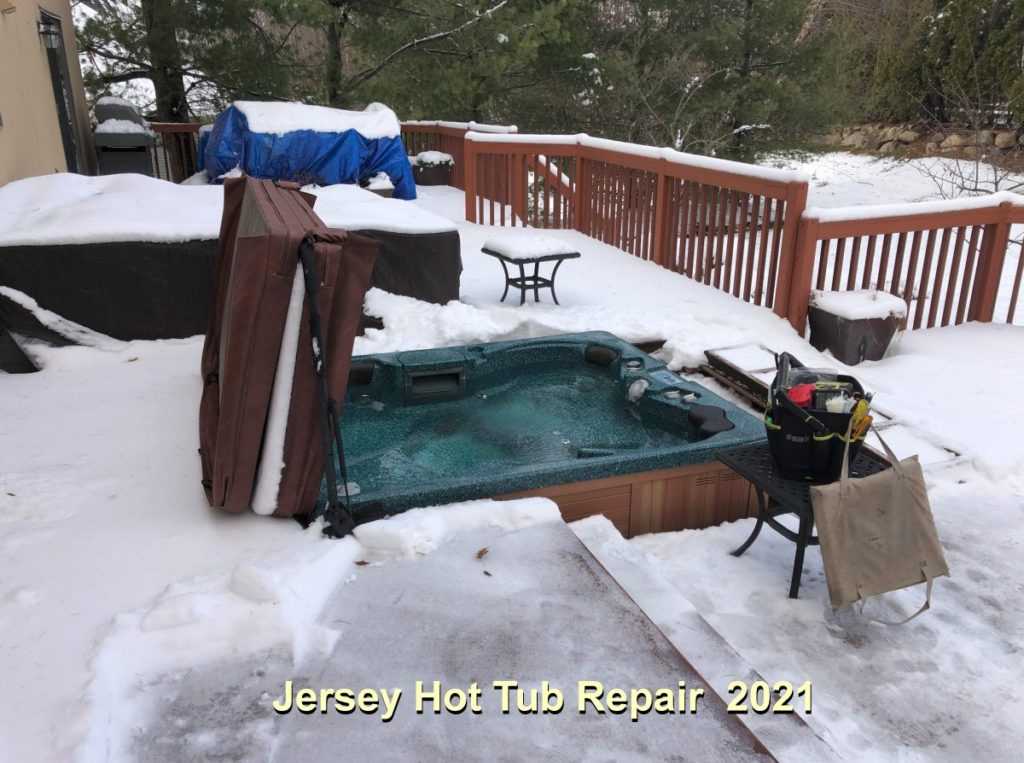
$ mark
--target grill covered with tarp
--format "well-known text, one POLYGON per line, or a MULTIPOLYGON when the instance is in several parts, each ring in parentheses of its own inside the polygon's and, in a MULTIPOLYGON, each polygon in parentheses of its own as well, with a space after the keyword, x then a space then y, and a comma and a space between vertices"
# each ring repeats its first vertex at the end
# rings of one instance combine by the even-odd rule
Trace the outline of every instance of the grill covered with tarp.
POLYGON ((253 177, 322 185, 358 182, 382 172, 386 173, 394 186, 394 197, 401 199, 416 199, 415 183, 402 141, 400 124, 394 112, 382 104, 371 104, 362 112, 293 103, 237 101, 219 115, 213 128, 202 140, 199 163, 211 178, 217 178, 238 169, 253 177))

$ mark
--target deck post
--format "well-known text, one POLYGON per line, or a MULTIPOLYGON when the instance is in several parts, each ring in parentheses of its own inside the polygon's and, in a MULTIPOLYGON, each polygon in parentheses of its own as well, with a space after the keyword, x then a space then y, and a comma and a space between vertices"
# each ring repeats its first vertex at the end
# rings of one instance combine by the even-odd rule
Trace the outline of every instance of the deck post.
POLYGON ((797 230, 795 245, 795 254, 786 317, 798 334, 803 335, 806 327, 808 308, 808 299, 810 294, 813 275, 815 251, 819 237, 820 224, 818 218, 808 217, 804 212, 800 217, 797 230))
POLYGON ((590 194, 590 184, 588 163, 583 154, 583 148, 577 141, 574 172, 575 190, 573 201, 573 210, 572 219, 574 229, 582 233, 586 234, 589 228, 590 208, 589 198, 590 194))
POLYGON ((463 140, 463 147, 464 163, 463 172, 466 222, 477 223, 476 209, 477 203, 477 156, 474 141, 464 135, 463 140))
POLYGON ((995 305, 1007 249, 1010 229, 1009 222, 1009 213, 1012 206, 1012 202, 1004 201, 998 207, 996 220, 984 226, 979 262, 971 298, 971 304, 968 314, 968 320, 988 322, 993 321, 995 305))
MULTIPOLYGON (((798 181, 787 184, 785 218, 783 227, 773 307, 775 313, 781 317, 788 318, 792 299, 805 302, 809 294, 809 279, 807 292, 801 294, 799 287, 794 294, 794 273, 798 270, 803 271, 803 267, 797 267, 797 239, 798 227, 806 206, 808 186, 807 181, 798 181)), ((813 250, 809 256, 813 258, 813 250)))
POLYGON ((658 169, 653 222, 653 241, 652 256, 655 263, 663 266, 667 264, 669 242, 671 238, 669 234, 669 201, 667 165, 667 160, 661 158, 658 162, 658 169))

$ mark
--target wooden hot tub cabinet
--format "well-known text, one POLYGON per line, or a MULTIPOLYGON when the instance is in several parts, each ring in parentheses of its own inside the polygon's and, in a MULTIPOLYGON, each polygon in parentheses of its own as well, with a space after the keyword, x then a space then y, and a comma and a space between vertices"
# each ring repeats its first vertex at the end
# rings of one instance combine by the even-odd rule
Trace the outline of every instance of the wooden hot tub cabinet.
POLYGON ((757 501, 750 484, 718 461, 552 486, 497 496, 497 500, 541 496, 549 498, 557 503, 564 519, 568 522, 599 514, 605 515, 626 538, 646 533, 687 529, 700 529, 743 518, 757 516, 757 501))

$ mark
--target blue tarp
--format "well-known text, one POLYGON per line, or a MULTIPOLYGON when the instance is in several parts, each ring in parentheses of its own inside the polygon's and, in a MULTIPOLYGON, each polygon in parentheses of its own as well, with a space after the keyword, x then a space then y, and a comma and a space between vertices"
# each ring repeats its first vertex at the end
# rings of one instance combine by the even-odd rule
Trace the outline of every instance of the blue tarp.
POLYGON ((385 171, 394 186, 394 197, 402 199, 416 199, 415 184, 409 162, 400 136, 385 138, 369 139, 354 130, 339 132, 320 132, 309 130, 295 130, 282 135, 257 133, 250 130, 245 115, 234 106, 230 106, 218 116, 212 131, 199 136, 200 169, 205 169, 212 179, 239 167, 252 177, 297 181, 302 184, 315 183, 321 185, 356 182, 385 171))

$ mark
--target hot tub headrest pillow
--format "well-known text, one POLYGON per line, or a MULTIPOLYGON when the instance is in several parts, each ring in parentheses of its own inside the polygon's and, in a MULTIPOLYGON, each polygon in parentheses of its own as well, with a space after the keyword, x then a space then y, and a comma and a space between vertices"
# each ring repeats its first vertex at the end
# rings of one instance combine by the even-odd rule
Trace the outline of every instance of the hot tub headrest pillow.
POLYGON ((698 427, 698 432, 701 439, 709 437, 715 434, 733 429, 735 425, 728 420, 723 409, 717 406, 695 405, 689 409, 689 420, 698 427))

